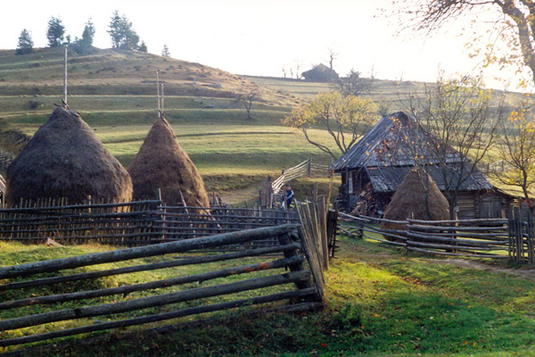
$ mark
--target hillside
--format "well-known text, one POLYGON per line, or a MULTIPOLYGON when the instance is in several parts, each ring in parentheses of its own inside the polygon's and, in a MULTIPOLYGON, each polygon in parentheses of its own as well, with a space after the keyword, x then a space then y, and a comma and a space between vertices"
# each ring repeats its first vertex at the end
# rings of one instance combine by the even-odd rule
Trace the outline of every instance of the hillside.
MULTIPOLYGON (((257 192, 256 185, 268 175, 273 175, 312 156, 318 162, 328 163, 329 158, 309 146, 297 130, 280 126, 280 120, 288 114, 292 107, 304 102, 295 96, 282 93, 221 70, 194 63, 137 52, 96 49, 92 55, 82 56, 71 55, 69 61, 69 105, 90 124, 110 151, 127 167, 137 151, 156 116, 156 70, 160 70, 160 80, 165 86, 165 116, 173 126, 181 144, 197 165, 207 184, 209 190, 219 192, 246 188, 251 192, 257 192), (236 95, 250 93, 253 89, 258 93, 251 112, 253 120, 247 120, 247 114, 243 104, 236 101, 236 95)), ((18 56, 12 51, 0 51, 0 128, 4 133, 0 138, 0 150, 18 151, 22 139, 12 129, 31 135, 45 122, 56 104, 61 104, 63 61, 63 49, 40 49, 35 54, 18 56)), ((318 132, 319 139, 327 141, 324 133, 318 132)))
MULTIPOLYGON (((259 182, 269 175, 275 176, 285 169, 311 157, 318 163, 329 164, 330 157, 307 143, 298 130, 281 126, 280 121, 296 106, 302 104, 317 94, 331 89, 329 84, 270 77, 240 76, 199 64, 140 52, 95 49, 94 54, 83 56, 69 54, 69 106, 80 113, 86 122, 90 124, 110 151, 127 167, 137 151, 156 116, 156 71, 160 70, 160 79, 165 87, 165 115, 173 126, 181 144, 193 159, 206 181, 210 191, 246 190, 250 195, 257 191, 259 182), (243 104, 236 101, 236 96, 247 94, 254 90, 258 93, 258 99, 254 102, 251 113, 254 120, 248 120, 243 104)), ((63 66, 63 49, 38 49, 34 54, 18 56, 11 50, 0 50, 0 135, 0 150, 16 151, 25 142, 15 130, 31 135, 48 118, 55 105, 61 102, 63 66)), ((378 102, 381 113, 406 110, 409 93, 418 98, 423 95, 427 83, 408 81, 392 81, 372 79, 371 91, 363 95, 378 102)), ((316 140, 325 145, 333 145, 326 131, 316 130, 311 132, 316 140)), ((511 94, 512 101, 517 94, 511 94)))

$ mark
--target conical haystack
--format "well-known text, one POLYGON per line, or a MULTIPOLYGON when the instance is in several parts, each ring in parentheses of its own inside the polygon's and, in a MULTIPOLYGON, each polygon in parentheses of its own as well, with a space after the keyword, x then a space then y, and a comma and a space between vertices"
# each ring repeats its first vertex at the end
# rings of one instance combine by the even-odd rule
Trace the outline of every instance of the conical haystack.
POLYGON ((18 205, 21 200, 55 199, 66 198, 69 204, 73 204, 86 202, 89 195, 96 200, 115 202, 130 201, 132 196, 132 183, 128 173, 103 145, 89 126, 76 112, 61 108, 56 108, 46 123, 42 125, 21 152, 7 169, 7 202, 11 205, 18 205))
MULTIPOLYGON (((449 204, 446 198, 440 191, 434 180, 427 174, 414 169, 407 174, 395 193, 385 210, 384 218, 390 220, 406 220, 409 218, 425 220, 447 220, 450 218, 449 213, 449 204)), ((380 228, 395 230, 406 230, 405 225, 392 223, 383 222, 380 228)), ((393 241, 393 238, 386 238, 393 241)))
POLYGON ((161 189, 163 200, 170 205, 182 205, 181 192, 185 202, 189 206, 209 206, 209 202, 202 178, 188 155, 181 147, 170 124, 163 118, 159 118, 155 122, 144 141, 138 153, 133 160, 128 170, 132 178, 134 189, 134 198, 139 199, 156 199, 157 190, 161 189))

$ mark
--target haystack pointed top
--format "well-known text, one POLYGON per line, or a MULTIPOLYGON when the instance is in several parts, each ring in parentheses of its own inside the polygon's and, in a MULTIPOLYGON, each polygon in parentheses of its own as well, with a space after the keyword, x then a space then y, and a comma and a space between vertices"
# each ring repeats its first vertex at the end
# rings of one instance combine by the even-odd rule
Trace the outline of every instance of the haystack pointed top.
POLYGON ((7 200, 10 205, 17 204, 22 200, 30 200, 34 201, 45 198, 67 198, 68 202, 72 204, 85 202, 89 196, 95 199, 118 202, 131 200, 132 194, 132 183, 128 173, 103 145, 89 125, 74 111, 59 106, 53 112, 46 123, 41 126, 21 152, 7 169, 7 200))
POLYGON ((191 159, 178 143, 173 129, 167 120, 162 115, 154 123, 143 143, 138 153, 133 160, 128 170, 132 178, 134 189, 134 198, 139 199, 153 199, 156 195, 157 190, 161 188, 162 198, 168 205, 182 205, 182 196, 187 206, 209 206, 209 202, 202 178, 191 159))

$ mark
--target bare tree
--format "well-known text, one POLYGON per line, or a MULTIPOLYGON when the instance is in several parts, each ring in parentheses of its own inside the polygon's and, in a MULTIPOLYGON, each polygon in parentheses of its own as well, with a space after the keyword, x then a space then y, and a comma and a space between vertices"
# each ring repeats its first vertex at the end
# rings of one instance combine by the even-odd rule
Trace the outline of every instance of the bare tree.
POLYGON ((491 40, 488 44, 483 44, 483 50, 487 52, 485 58, 486 63, 497 62, 503 65, 521 62, 521 65, 528 67, 532 73, 533 79, 535 83, 535 2, 531 0, 411 0, 398 3, 400 13, 410 18, 409 22, 404 18, 402 23, 409 24, 408 28, 431 33, 449 22, 457 19, 463 15, 477 14, 477 10, 496 9, 498 14, 494 26, 495 41, 491 40), (497 41, 506 46, 510 50, 501 55, 493 51, 497 41))
POLYGON ((253 89, 247 93, 243 94, 237 94, 236 97, 236 102, 242 105, 243 105, 246 110, 247 114, 247 120, 252 120, 251 112, 252 108, 254 102, 259 99, 259 97, 258 88, 253 89))
POLYGON ((333 88, 340 93, 345 96, 351 95, 355 96, 359 96, 365 93, 370 92, 372 85, 371 81, 369 79, 361 77, 361 73, 352 69, 345 77, 342 77, 337 80, 333 82, 333 88))
POLYGON ((289 74, 289 78, 295 79, 299 79, 302 77, 301 72, 302 63, 298 60, 294 60, 291 64, 282 68, 285 79, 287 73, 289 74))
MULTIPOLYGON (((422 99, 411 94, 409 102, 410 111, 426 134, 426 141, 425 152, 417 152, 414 157, 421 158, 427 167, 434 167, 439 169, 445 186, 444 194, 450 204, 450 216, 454 217, 461 187, 469 180, 488 153, 495 140, 499 124, 505 116, 504 95, 497 96, 492 92, 481 88, 479 81, 462 79, 458 80, 449 80, 439 79, 436 84, 426 86, 425 95, 422 99)), ((413 147, 421 147, 420 143, 414 143, 413 147)))
POLYGON ((333 48, 329 48, 328 51, 329 51, 328 56, 329 69, 334 70, 333 67, 334 62, 338 57, 338 53, 335 52, 333 48))
POLYGON ((285 66, 282 66, 281 69, 283 74, 283 78, 287 78, 287 70, 285 66))
POLYGON ((337 155, 328 145, 314 138, 310 133, 310 129, 315 128, 320 128, 327 131, 333 140, 335 146, 342 154, 348 151, 357 141, 360 137, 361 133, 366 131, 376 117, 376 107, 372 100, 351 96, 344 97, 339 92, 319 93, 313 100, 303 107, 294 108, 289 116, 282 121, 283 125, 289 126, 301 130, 308 142, 336 159, 337 155))
POLYGON ((302 63, 300 61, 296 60, 293 63, 293 68, 291 71, 292 74, 293 72, 293 77, 296 79, 300 79, 302 75, 301 72, 302 63))
POLYGON ((520 188, 525 198, 530 198, 530 190, 535 184, 535 127, 532 109, 529 104, 529 100, 524 100, 521 106, 510 113, 508 120, 502 121, 500 129, 500 135, 498 138, 498 151, 500 160, 493 163, 490 167, 490 175, 496 180, 504 185, 520 188))

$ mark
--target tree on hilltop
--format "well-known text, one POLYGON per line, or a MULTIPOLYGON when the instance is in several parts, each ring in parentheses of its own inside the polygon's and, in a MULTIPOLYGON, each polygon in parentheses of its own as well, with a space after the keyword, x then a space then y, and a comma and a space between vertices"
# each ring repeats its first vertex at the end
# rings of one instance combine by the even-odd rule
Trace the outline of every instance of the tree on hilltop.
POLYGON ((96 31, 93 23, 91 18, 89 18, 85 25, 83 33, 81 38, 76 38, 73 45, 73 49, 80 54, 88 54, 92 48, 94 36, 96 31))
POLYGON ((138 49, 140 52, 144 52, 147 53, 148 51, 148 49, 144 41, 142 40, 140 45, 139 45, 138 49))
POLYGON ((372 84, 370 80, 362 77, 360 72, 351 69, 349 73, 344 77, 339 78, 333 82, 333 88, 340 93, 345 96, 351 95, 355 96, 359 96, 365 93, 370 92, 372 84))
POLYGON ((162 50, 162 57, 169 57, 171 56, 170 53, 169 47, 165 44, 164 45, 164 46, 162 50))
POLYGON ((146 46, 143 41, 141 45, 139 44, 140 38, 139 36, 132 27, 132 23, 127 19, 125 15, 120 16, 117 10, 113 12, 109 26, 109 30, 107 31, 110 35, 112 42, 112 48, 131 50, 146 50, 146 46))
POLYGON ((16 54, 18 55, 29 54, 33 52, 33 46, 34 44, 30 33, 27 29, 23 29, 20 34, 16 50, 16 54))
POLYGON ((62 22, 60 18, 52 16, 48 22, 47 34, 48 46, 51 47, 59 47, 63 45, 63 43, 65 32, 65 27, 62 22))

